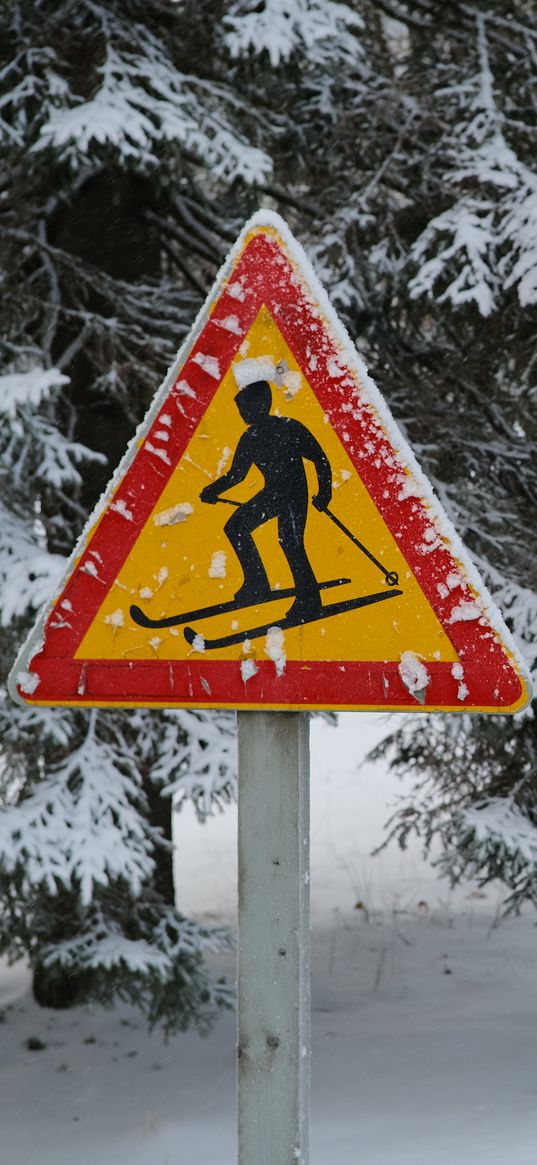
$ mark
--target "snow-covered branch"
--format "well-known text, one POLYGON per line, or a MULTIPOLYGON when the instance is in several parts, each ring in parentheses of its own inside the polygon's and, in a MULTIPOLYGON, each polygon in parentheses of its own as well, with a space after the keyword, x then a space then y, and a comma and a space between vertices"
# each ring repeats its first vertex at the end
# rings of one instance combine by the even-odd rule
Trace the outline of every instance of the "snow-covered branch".
MULTIPOLYGON (((123 163, 135 165, 137 169, 149 172, 159 165, 159 151, 163 145, 175 145, 191 153, 217 178, 230 182, 240 178, 251 183, 262 182, 272 170, 271 160, 263 150, 248 142, 225 116, 226 93, 180 72, 163 53, 162 46, 153 37, 145 35, 143 52, 121 50, 112 40, 107 43, 105 59, 96 69, 101 83, 94 95, 86 100, 79 98, 64 85, 62 89, 63 101, 43 120, 36 145, 38 149, 51 148, 77 168, 99 153, 100 146, 117 153, 123 163)), ((114 23, 112 29, 123 40, 125 30, 114 23)))
POLYGON ((252 52, 256 54, 266 51, 274 68, 299 54, 313 65, 337 64, 345 62, 352 65, 364 50, 353 30, 362 30, 363 18, 348 5, 330 0, 264 0, 262 6, 252 0, 237 0, 224 18, 224 41, 232 57, 240 57, 252 52))
POLYGON ((489 62, 485 15, 476 13, 476 38, 479 69, 469 84, 449 93, 459 98, 461 123, 449 148, 445 178, 447 188, 456 199, 449 208, 433 218, 414 243, 409 256, 418 269, 409 286, 412 297, 427 295, 457 307, 473 302, 484 317, 499 309, 506 290, 515 287, 522 307, 537 303, 537 173, 529 169, 505 139, 504 120, 496 104, 493 77, 489 62))

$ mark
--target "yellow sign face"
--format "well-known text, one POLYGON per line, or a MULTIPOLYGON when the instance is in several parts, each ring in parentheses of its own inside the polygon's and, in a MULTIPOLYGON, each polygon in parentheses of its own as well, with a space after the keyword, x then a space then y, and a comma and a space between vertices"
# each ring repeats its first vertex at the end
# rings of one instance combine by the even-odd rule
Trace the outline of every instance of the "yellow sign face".
POLYGON ((528 677, 498 613, 319 285, 306 259, 279 218, 262 213, 245 228, 144 423, 74 555, 62 587, 25 646, 9 683, 14 698, 25 703, 154 707, 307 708, 515 712, 529 701, 528 677))
MULTIPOLYGON (((398 660, 410 650, 426 661, 457 661, 456 653, 376 507, 267 308, 261 308, 241 350, 222 381, 127 560, 77 650, 78 658, 107 659, 187 659, 197 649, 185 641, 182 628, 148 629, 136 625, 128 613, 134 603, 155 619, 222 603, 235 594, 243 580, 240 564, 223 529, 232 509, 224 503, 208 505, 199 500, 202 488, 228 470, 245 425, 234 402, 239 388, 233 371, 251 359, 282 367, 289 385, 273 389, 273 412, 301 422, 315 437, 331 464, 333 485, 332 510, 375 554, 380 561, 397 574, 405 601, 372 604, 360 612, 341 613, 337 619, 309 623, 286 631, 284 649, 287 660, 398 660)), ((378 570, 322 511, 309 507, 304 544, 315 575, 320 582, 340 578, 350 580, 337 588, 338 600, 379 591, 383 582, 378 570)), ((255 539, 273 588, 292 589, 294 580, 278 539, 277 518, 272 518, 257 530, 255 539)), ((203 633, 223 635, 248 629, 252 609, 216 616, 203 621, 203 633)), ((224 493, 239 504, 254 496, 264 485, 260 471, 253 466, 243 482, 224 493)), ((198 653, 207 658, 244 660, 245 654, 242 643, 210 651, 201 635, 198 653)), ((276 626, 293 601, 288 598, 271 602, 266 614, 276 626)), ((250 641, 246 655, 249 659, 266 658, 263 639, 250 641)), ((314 464, 306 462, 310 498, 316 494, 317 482, 314 464)))

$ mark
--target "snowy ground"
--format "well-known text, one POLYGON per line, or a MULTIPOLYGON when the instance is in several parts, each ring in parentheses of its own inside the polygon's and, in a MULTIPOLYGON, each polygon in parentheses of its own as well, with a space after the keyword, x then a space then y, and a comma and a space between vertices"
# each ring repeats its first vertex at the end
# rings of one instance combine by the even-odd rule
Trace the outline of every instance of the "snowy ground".
MULTIPOLYGON (((537 1161, 537 933, 532 915, 496 927, 497 892, 480 897, 467 888, 453 897, 416 854, 369 857, 398 786, 379 766, 353 773, 354 762, 379 730, 377 721, 346 715, 337 732, 318 722, 313 731, 312 895, 313 915, 313 1076, 312 1165, 534 1165, 537 1161)), ((164 1043, 160 1035, 149 1036, 136 1013, 124 1007, 108 1013, 95 1008, 60 1014, 41 1010, 32 1002, 25 971, 4 968, 0 975, 3 1056, 0 1067, 0 1150, 5 1165, 73 1165, 235 1165, 234 1068, 234 1018, 225 1014, 210 1037, 202 1041, 195 1032, 164 1043), (26 1044, 34 1038, 46 1046, 33 1049, 26 1044)), ((178 870, 183 908, 234 922, 233 814, 228 814, 202 831, 186 815, 178 827, 178 870)))

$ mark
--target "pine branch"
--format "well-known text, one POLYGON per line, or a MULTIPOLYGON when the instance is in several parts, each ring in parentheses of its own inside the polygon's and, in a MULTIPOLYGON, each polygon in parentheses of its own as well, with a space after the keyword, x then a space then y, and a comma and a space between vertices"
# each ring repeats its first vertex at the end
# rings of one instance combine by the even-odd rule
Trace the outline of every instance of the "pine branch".
POLYGON ((183 221, 186 227, 193 231, 200 241, 208 246, 215 261, 221 261, 225 257, 226 251, 220 240, 212 229, 208 229, 198 211, 190 208, 186 199, 179 195, 175 195, 172 200, 172 205, 176 210, 183 221))
POLYGON ((208 285, 204 284, 192 270, 178 251, 167 239, 161 236, 160 239, 160 245, 176 267, 182 272, 191 286, 203 296, 206 297, 209 291, 208 285))
POLYGON ((210 247, 200 240, 193 237, 191 233, 174 223, 173 224, 159 214, 149 209, 142 211, 142 217, 160 228, 160 238, 169 234, 177 241, 196 254, 210 262, 214 262, 220 256, 214 247, 210 247))
POLYGON ((293 193, 278 186, 265 184, 262 188, 265 193, 272 197, 278 202, 284 205, 288 205, 303 211, 306 215, 316 218, 320 216, 320 208, 307 200, 299 197, 293 193))

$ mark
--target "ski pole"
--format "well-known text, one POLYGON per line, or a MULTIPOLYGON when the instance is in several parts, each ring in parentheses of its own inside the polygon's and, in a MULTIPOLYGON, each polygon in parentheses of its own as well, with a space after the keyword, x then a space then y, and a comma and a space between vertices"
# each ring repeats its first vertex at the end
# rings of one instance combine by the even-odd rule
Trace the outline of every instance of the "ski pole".
POLYGON ((363 545, 329 508, 325 507, 324 511, 331 520, 368 559, 381 571, 385 578, 386 583, 390 586, 397 586, 399 581, 397 572, 392 571, 387 571, 380 561, 363 545))

